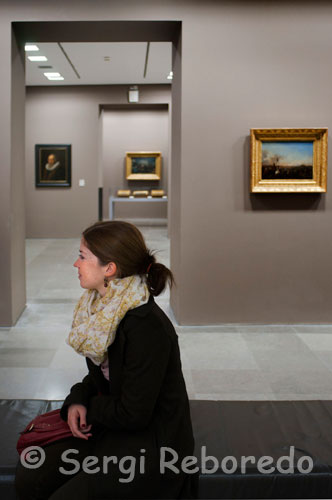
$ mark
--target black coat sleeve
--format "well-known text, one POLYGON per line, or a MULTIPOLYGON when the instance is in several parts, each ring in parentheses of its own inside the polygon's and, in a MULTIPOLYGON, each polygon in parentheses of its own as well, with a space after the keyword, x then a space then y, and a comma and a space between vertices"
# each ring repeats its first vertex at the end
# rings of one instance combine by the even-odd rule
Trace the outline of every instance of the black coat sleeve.
POLYGON ((97 386, 94 382, 90 374, 87 374, 82 381, 72 386, 70 393, 66 398, 60 411, 61 418, 67 422, 67 415, 69 406, 73 404, 81 404, 88 408, 90 398, 98 394, 98 390, 97 386))
POLYGON ((147 322, 145 318, 132 318, 126 327, 126 341, 121 376, 121 388, 119 397, 104 395, 92 397, 89 404, 87 416, 87 422, 93 424, 101 424, 113 430, 138 430, 147 427, 153 415, 154 407, 164 380, 171 351, 171 341, 158 317, 151 319, 151 316, 147 322))

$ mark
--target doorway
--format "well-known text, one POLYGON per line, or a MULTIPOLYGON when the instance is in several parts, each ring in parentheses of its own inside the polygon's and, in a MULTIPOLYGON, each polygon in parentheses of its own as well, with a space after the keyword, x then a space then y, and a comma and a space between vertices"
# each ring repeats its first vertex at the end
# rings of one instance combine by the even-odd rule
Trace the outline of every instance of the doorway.
MULTIPOLYGON (((61 22, 53 21, 51 22, 12 22, 12 99, 13 103, 11 119, 13 132, 11 146, 11 159, 12 181, 11 191, 14 195, 11 209, 14 213, 13 227, 8 244, 11 253, 6 263, 4 258, 3 266, 8 270, 9 262, 15 261, 16 266, 12 268, 8 281, 10 285, 8 294, 2 304, 0 311, 0 325, 5 326, 13 325, 24 309, 26 300, 25 293, 25 226, 24 221, 25 213, 24 200, 24 130, 23 126, 24 120, 24 75, 23 48, 26 42, 58 42, 60 38, 62 42, 103 42, 112 41, 116 42, 135 41, 168 41, 173 43, 173 56, 178 62, 181 58, 181 21, 107 21, 61 22)), ((179 161, 178 148, 180 144, 179 136, 179 128, 172 126, 172 159, 177 158, 175 164, 179 168, 179 161)), ((181 97, 181 65, 177 64, 178 71, 173 81, 172 93, 176 95, 177 103, 181 97)), ((172 112, 172 124, 181 122, 176 114, 172 112)), ((172 206, 168 209, 170 226, 172 223, 172 206)), ((179 193, 178 189, 172 202, 179 193)), ((181 108, 177 107, 179 114, 181 108)), ((172 252, 176 256, 178 252, 172 252)))

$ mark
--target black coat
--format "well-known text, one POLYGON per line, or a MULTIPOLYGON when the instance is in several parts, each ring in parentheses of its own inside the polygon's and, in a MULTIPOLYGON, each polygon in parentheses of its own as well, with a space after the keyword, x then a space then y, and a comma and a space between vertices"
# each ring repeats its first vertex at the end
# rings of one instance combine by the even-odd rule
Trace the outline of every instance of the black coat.
POLYGON ((109 383, 104 377, 100 368, 87 359, 89 373, 82 382, 74 385, 61 410, 61 415, 66 421, 68 406, 75 403, 82 404, 87 407, 87 423, 92 425, 94 440, 93 454, 100 458, 114 456, 118 458, 118 465, 108 462, 107 473, 90 474, 91 498, 196 498, 198 474, 182 472, 181 461, 184 457, 193 455, 194 443, 188 398, 182 372, 177 335, 171 322, 151 297, 147 304, 128 311, 118 327, 115 340, 108 349, 109 365, 109 383), (161 474, 160 463, 164 453, 167 461, 174 459, 174 465, 179 472, 172 471, 167 468, 161 474), (122 458, 124 468, 136 461, 134 476, 119 470, 119 462, 122 458), (175 451, 171 454, 164 450, 165 446, 175 451), (125 462, 124 456, 136 457, 125 462), (131 479, 123 483, 120 478, 131 479), (139 464, 143 464, 143 468, 139 471, 139 464))

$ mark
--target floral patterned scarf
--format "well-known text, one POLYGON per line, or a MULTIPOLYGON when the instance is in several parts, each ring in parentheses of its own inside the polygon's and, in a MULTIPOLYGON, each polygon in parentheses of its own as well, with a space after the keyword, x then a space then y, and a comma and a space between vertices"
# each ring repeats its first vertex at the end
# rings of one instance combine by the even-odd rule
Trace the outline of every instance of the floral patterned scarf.
POLYGON ((133 309, 148 302, 149 298, 149 292, 144 278, 138 275, 134 275, 120 279, 114 279, 109 282, 106 294, 103 298, 96 290, 89 289, 84 292, 75 308, 71 332, 66 341, 78 354, 89 358, 97 365, 101 365, 103 361, 107 358, 107 349, 114 341, 118 325, 129 309, 133 309))

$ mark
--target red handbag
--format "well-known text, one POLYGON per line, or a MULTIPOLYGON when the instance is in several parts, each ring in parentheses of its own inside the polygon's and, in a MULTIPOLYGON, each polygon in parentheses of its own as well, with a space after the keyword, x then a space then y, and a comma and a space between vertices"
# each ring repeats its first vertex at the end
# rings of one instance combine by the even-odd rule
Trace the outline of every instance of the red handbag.
POLYGON ((53 442, 61 440, 73 436, 73 435, 67 423, 60 416, 60 410, 58 409, 47 413, 39 415, 32 420, 20 434, 16 447, 19 454, 21 454, 24 449, 30 446, 38 446, 43 447, 53 442))

